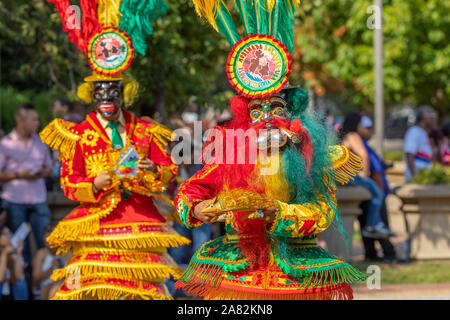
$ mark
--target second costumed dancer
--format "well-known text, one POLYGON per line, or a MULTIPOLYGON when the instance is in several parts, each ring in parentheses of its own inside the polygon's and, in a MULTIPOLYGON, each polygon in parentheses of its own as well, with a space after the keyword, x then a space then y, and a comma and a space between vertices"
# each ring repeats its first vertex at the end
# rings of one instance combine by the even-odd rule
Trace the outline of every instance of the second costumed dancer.
POLYGON ((71 251, 71 260, 65 268, 55 270, 50 278, 65 281, 53 299, 172 299, 164 283, 164 278, 178 277, 182 271, 167 253, 167 247, 187 244, 191 242, 170 228, 153 203, 153 197, 161 198, 167 184, 176 176, 177 168, 165 148, 172 132, 156 122, 148 122, 133 115, 122 106, 131 104, 138 91, 138 83, 125 73, 136 53, 145 55, 146 47, 145 38, 153 32, 150 22, 164 12, 167 6, 163 0, 147 0, 81 1, 82 23, 81 28, 67 28, 70 10, 69 1, 51 0, 55 5, 61 17, 64 28, 81 51, 86 54, 93 72, 78 89, 78 96, 87 103, 92 103, 94 108, 80 125, 56 118, 40 134, 42 140, 59 153, 62 162, 61 175, 61 185, 67 198, 80 202, 80 206, 75 209, 59 223, 47 239, 51 246, 64 253, 71 251))
POLYGON ((203 245, 195 254, 176 286, 206 299, 353 299, 350 283, 366 279, 365 275, 343 260, 329 254, 316 243, 317 235, 334 223, 342 230, 335 197, 336 182, 345 183, 362 169, 361 160, 341 145, 336 145, 331 132, 327 132, 323 119, 305 111, 308 105, 308 92, 298 87, 289 87, 288 83, 293 45, 293 20, 295 7, 299 1, 286 0, 264 1, 235 1, 245 33, 243 38, 239 33, 224 2, 220 0, 193 0, 198 14, 205 17, 214 28, 224 35, 232 47, 226 66, 229 81, 240 95, 230 100, 233 119, 228 126, 214 128, 204 147, 204 168, 180 186, 175 201, 181 219, 188 228, 195 228, 204 223, 225 221, 225 235, 203 245))

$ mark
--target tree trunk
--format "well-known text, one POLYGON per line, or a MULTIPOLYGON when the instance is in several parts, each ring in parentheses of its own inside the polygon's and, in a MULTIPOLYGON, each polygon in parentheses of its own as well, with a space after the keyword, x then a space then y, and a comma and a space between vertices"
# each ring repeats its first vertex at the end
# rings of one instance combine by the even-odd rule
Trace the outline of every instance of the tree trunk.
POLYGON ((154 91, 155 101, 155 106, 156 112, 158 112, 162 120, 162 122, 166 122, 167 118, 166 107, 166 87, 164 86, 160 86, 159 88, 154 91))

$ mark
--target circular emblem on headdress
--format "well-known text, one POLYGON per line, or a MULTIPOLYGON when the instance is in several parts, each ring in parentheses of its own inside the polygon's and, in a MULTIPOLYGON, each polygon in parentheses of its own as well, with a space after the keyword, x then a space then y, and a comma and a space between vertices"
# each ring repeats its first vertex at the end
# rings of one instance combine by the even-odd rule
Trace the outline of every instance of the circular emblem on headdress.
POLYGON ((271 36, 255 34, 246 37, 235 43, 228 57, 227 66, 227 72, 228 78, 233 87, 241 94, 249 98, 254 98, 272 95, 282 90, 284 86, 288 81, 288 76, 291 71, 291 60, 290 55, 286 47, 278 40, 271 36))
POLYGON ((93 36, 90 41, 89 46, 88 57, 89 63, 92 69, 97 72, 104 75, 113 75, 121 72, 128 68, 134 56, 134 50, 131 39, 124 31, 113 27, 108 27, 93 36))

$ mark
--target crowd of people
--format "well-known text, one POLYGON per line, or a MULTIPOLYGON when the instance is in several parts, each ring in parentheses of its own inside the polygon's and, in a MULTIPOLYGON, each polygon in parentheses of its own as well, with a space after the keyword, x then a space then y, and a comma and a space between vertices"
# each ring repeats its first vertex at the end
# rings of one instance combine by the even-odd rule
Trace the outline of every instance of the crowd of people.
MULTIPOLYGON (((347 116, 342 125, 332 123, 328 126, 339 132, 343 144, 356 154, 362 158, 365 167, 351 184, 362 186, 370 192, 371 196, 370 200, 362 204, 363 213, 358 219, 360 223, 365 251, 365 257, 367 261, 384 261, 390 263, 397 259, 397 255, 389 238, 396 235, 390 230, 386 201, 386 197, 391 193, 385 171, 392 165, 384 162, 382 155, 378 155, 368 142, 371 138, 373 133, 373 120, 363 113, 354 113, 347 116), (375 241, 379 242, 383 252, 381 258, 377 253, 374 245, 375 241)), ((406 133, 404 139, 405 182, 409 183, 420 170, 429 169, 433 163, 440 163, 444 165, 450 165, 449 158, 449 143, 450 123, 446 123, 441 130, 437 129, 437 117, 435 111, 429 106, 422 106, 417 109, 415 125, 409 128, 406 133)), ((401 260, 408 260, 404 255, 401 260)), ((328 120, 333 118, 328 116, 328 120)))
MULTIPOLYGON (((29 299, 48 299, 59 285, 49 278, 53 270, 64 266, 68 258, 56 254, 55 250, 49 247, 45 240, 46 236, 52 231, 51 214, 47 201, 47 190, 59 190, 58 184, 60 165, 57 154, 52 154, 46 145, 42 143, 38 134, 39 116, 32 104, 20 104, 15 110, 16 127, 0 140, 0 175, 1 195, 0 224, 0 299, 24 300, 29 299), (24 228, 29 230, 33 236, 34 241, 31 247, 28 232, 23 232, 24 228)), ((390 230, 386 205, 386 198, 390 191, 386 175, 387 165, 368 143, 373 133, 373 121, 366 115, 356 113, 348 115, 341 126, 333 122, 333 118, 327 115, 328 126, 339 133, 343 145, 362 158, 365 168, 352 183, 366 188, 371 193, 371 200, 362 204, 363 214, 359 217, 365 250, 365 258, 369 261, 393 262, 396 258, 394 247, 388 239, 395 234, 390 230), (376 240, 381 245, 383 252, 382 257, 378 254, 375 245, 376 240)), ((431 107, 423 106, 418 109, 416 124, 407 131, 404 141, 404 150, 406 167, 405 179, 408 183, 419 170, 430 167, 432 162, 440 162, 445 165, 450 165, 450 124, 446 124, 441 130, 436 131, 436 114, 431 107)), ((201 135, 194 134, 195 122, 200 120, 199 111, 195 103, 191 103, 181 114, 172 116, 166 124, 181 136, 199 137, 203 141, 206 130, 216 125, 220 125, 232 119, 228 111, 218 112, 211 108, 201 117, 201 135)), ((183 246, 171 249, 170 254, 179 266, 186 267, 193 252, 212 237, 212 226, 206 224, 192 231, 175 223, 174 227, 178 233, 193 240, 191 246, 183 246)), ((168 188, 169 195, 173 197, 179 185, 203 167, 193 158, 200 154, 202 141, 184 141, 189 144, 190 155, 179 155, 190 160, 180 164, 177 178, 168 188)), ((54 102, 52 109, 54 116, 78 123, 83 120, 85 111, 83 105, 72 103, 62 97, 54 102)), ((176 296, 180 294, 168 283, 171 293, 176 296)))

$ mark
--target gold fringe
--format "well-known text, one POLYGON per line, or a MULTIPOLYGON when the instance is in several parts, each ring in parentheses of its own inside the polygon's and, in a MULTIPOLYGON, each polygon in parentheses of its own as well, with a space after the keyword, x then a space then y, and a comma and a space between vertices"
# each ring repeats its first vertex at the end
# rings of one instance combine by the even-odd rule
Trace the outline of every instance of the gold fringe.
POLYGON ((94 208, 90 209, 96 212, 87 216, 79 218, 61 220, 51 233, 46 239, 51 247, 60 247, 57 251, 65 254, 69 251, 70 245, 65 245, 69 242, 76 241, 83 235, 93 235, 100 230, 100 219, 108 215, 116 208, 120 201, 120 192, 116 191, 112 191, 108 196, 110 203, 107 207, 94 208))
POLYGON ((251 292, 220 288, 213 290, 204 297, 205 300, 353 300, 353 291, 349 285, 344 285, 339 288, 323 292, 303 293, 295 292, 287 294, 262 293, 251 292))
POLYGON ((153 126, 148 129, 152 135, 156 138, 157 142, 165 146, 169 145, 168 144, 166 140, 171 141, 172 141, 172 137, 173 131, 168 128, 165 126, 151 119, 151 121, 154 126, 153 126))
POLYGON ((159 279, 172 277, 177 280, 185 270, 177 266, 169 266, 161 264, 136 264, 118 263, 96 262, 91 262, 82 262, 70 263, 64 268, 54 270, 50 278, 55 281, 64 279, 70 270, 78 269, 81 275, 89 275, 101 273, 113 277, 117 277, 121 279, 135 280, 154 281, 159 279))
POLYGON ((127 288, 106 284, 96 286, 86 287, 66 292, 58 291, 54 297, 50 300, 117 300, 120 298, 126 300, 173 300, 173 298, 169 295, 158 294, 155 289, 147 291, 136 289, 127 288))
POLYGON ((75 151, 76 144, 80 137, 74 133, 72 129, 76 124, 65 120, 59 119, 54 119, 39 133, 41 140, 54 150, 58 151, 60 154, 59 156, 60 160, 65 159, 69 159, 73 158, 75 151))
POLYGON ((151 248, 163 247, 167 248, 190 244, 191 242, 190 240, 180 235, 176 234, 168 234, 160 233, 162 234, 154 235, 156 234, 142 236, 135 238, 113 239, 101 239, 100 237, 91 241, 81 239, 81 242, 95 242, 100 243, 110 248, 125 249, 130 250, 139 249, 143 250, 151 248))
POLYGON ((362 159, 350 151, 346 150, 348 153, 347 160, 342 164, 334 169, 334 174, 336 181, 342 184, 342 185, 346 184, 351 180, 353 180, 356 175, 363 169, 362 159))
POLYGON ((80 235, 85 234, 94 234, 99 231, 100 227, 99 223, 100 219, 98 215, 92 215, 80 219, 66 220, 61 220, 52 232, 45 240, 50 244, 51 247, 59 247, 57 253, 62 253, 64 256, 70 249, 69 242, 76 241, 80 235))
POLYGON ((100 24, 103 28, 111 26, 117 27, 119 25, 120 21, 121 14, 119 10, 120 6, 121 0, 100 0, 98 3, 98 10, 97 8, 98 16, 98 20, 100 24))

